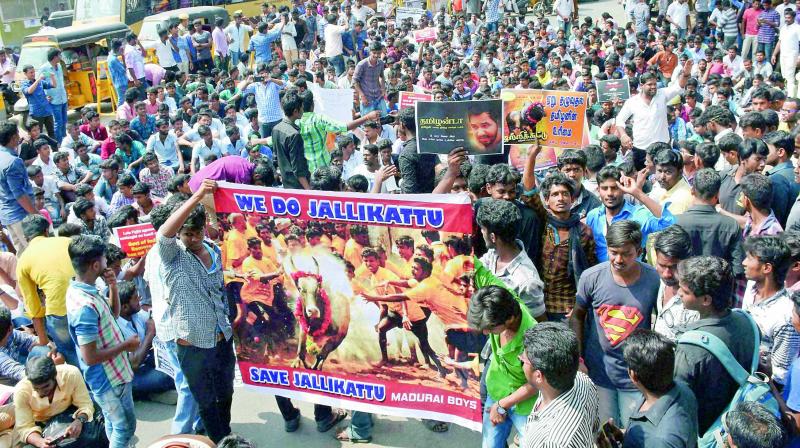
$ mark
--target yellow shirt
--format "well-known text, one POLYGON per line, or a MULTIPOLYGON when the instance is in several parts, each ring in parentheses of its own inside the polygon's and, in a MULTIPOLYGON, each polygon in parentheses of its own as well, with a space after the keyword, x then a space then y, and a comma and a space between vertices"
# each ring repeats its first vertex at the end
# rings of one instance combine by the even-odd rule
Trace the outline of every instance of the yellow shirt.
POLYGON ((29 435, 35 432, 41 433, 43 429, 37 426, 35 422, 45 422, 64 411, 72 405, 78 409, 72 414, 73 418, 80 413, 87 415, 90 422, 92 420, 94 407, 80 371, 77 367, 66 364, 56 366, 56 378, 57 386, 55 390, 52 402, 45 398, 40 397, 34 390, 31 382, 27 379, 23 379, 15 386, 14 399, 16 423, 15 428, 22 442, 26 441, 29 435))
POLYGON ((67 250, 71 239, 66 237, 44 237, 40 236, 34 238, 19 258, 17 265, 17 276, 19 288, 23 295, 23 300, 27 314, 33 318, 42 318, 46 315, 66 316, 66 292, 75 273, 67 250), (43 290, 45 301, 43 306, 36 288, 43 290))
POLYGON ((267 283, 263 283, 258 279, 263 275, 278 271, 278 266, 268 258, 264 257, 258 261, 250 255, 242 263, 241 269, 244 274, 251 275, 253 278, 247 280, 241 291, 241 298, 245 303, 260 302, 268 306, 272 305, 274 298, 273 282, 267 283))
POLYGON ((346 242, 344 239, 337 235, 334 235, 331 240, 331 246, 332 250, 339 254, 343 256, 346 242))
POLYGON ((387 261, 387 265, 386 267, 399 277, 404 279, 408 279, 412 277, 412 260, 405 260, 401 257, 397 256, 398 257, 390 257, 387 261))
POLYGON ((355 241, 355 240, 351 238, 346 242, 343 256, 345 260, 350 262, 355 268, 357 268, 362 264, 362 260, 361 253, 364 247, 355 241))
POLYGON ((275 264, 279 264, 278 251, 274 242, 269 246, 265 245, 262 240, 261 246, 264 258, 267 258, 275 264))
POLYGON ((472 257, 465 255, 458 255, 448 261, 440 275, 441 282, 446 286, 451 289, 455 287, 454 281, 466 272, 472 270, 472 257))
POLYGON ((665 190, 659 186, 650 193, 650 197, 656 201, 662 206, 669 202, 668 210, 674 215, 682 214, 691 206, 693 198, 691 191, 691 187, 685 179, 681 178, 670 190, 665 190))
POLYGON ((405 295, 414 302, 420 305, 428 308, 441 319, 445 326, 452 327, 466 327, 467 299, 450 293, 442 288, 440 284, 434 277, 431 276, 418 283, 413 287, 405 291, 405 295))
MULTIPOLYGON (((224 247, 225 259, 225 269, 233 272, 242 273, 241 268, 233 268, 233 260, 242 258, 249 253, 247 246, 247 239, 246 234, 232 228, 226 235, 224 247)), ((232 278, 227 281, 234 282, 242 282, 242 279, 232 278)))

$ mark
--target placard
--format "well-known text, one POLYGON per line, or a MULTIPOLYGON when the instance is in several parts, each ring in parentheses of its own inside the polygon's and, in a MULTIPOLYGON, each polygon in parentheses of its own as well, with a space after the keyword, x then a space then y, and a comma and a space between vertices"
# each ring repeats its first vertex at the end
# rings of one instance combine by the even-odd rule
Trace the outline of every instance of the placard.
POLYGON ((619 100, 622 101, 627 100, 630 96, 630 87, 628 79, 611 79, 613 80, 596 81, 598 97, 598 102, 603 102, 619 100))
POLYGON ((415 23, 419 22, 420 18, 426 15, 426 10, 421 8, 407 7, 399 7, 395 9, 396 17, 396 21, 398 25, 405 19, 410 18, 415 23))
POLYGON ((113 228, 114 236, 118 239, 122 251, 130 258, 137 258, 145 255, 155 243, 156 237, 156 231, 151 223, 145 223, 113 228))
POLYGON ((399 94, 399 109, 404 109, 409 107, 413 107, 419 101, 433 101, 433 95, 431 94, 420 93, 401 91, 399 94))
POLYGON ((499 100, 473 100, 469 101, 435 102, 427 101, 420 101, 416 103, 417 146, 420 153, 427 153, 446 154, 456 147, 464 147, 470 155, 480 155, 499 154, 503 152, 503 137, 502 132, 503 102, 499 100))
POLYGON ((583 140, 588 94, 583 92, 536 90, 532 89, 504 89, 501 94, 505 109, 503 140, 506 144, 528 144, 537 141, 543 146, 563 148, 580 148, 583 140))
POLYGON ((418 43, 424 42, 435 41, 437 40, 437 28, 432 27, 428 27, 420 30, 416 30, 413 32, 414 38, 418 43))

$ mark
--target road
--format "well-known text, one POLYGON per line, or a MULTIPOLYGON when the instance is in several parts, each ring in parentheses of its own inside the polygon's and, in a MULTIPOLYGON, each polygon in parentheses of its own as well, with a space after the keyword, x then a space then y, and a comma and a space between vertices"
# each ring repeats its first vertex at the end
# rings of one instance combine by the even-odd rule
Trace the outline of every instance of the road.
MULTIPOLYGON (((297 433, 288 434, 283 431, 283 422, 273 397, 237 386, 235 390, 232 414, 232 430, 256 443, 260 447, 303 448, 316 448, 349 446, 333 439, 334 431, 323 434, 318 433, 313 419, 313 405, 306 403, 296 403, 303 415, 301 426, 297 433)), ((480 447, 480 434, 451 424, 450 432, 439 434, 431 432, 418 420, 394 417, 378 416, 375 420, 373 443, 359 446, 394 447, 446 446, 464 448, 480 447)), ((136 402, 136 413, 138 420, 136 447, 143 447, 168 433, 175 407, 151 402, 136 402)), ((614 0, 603 0, 598 2, 582 3, 579 7, 580 17, 590 16, 596 19, 604 12, 609 12, 621 24, 625 23, 623 7, 614 0)))

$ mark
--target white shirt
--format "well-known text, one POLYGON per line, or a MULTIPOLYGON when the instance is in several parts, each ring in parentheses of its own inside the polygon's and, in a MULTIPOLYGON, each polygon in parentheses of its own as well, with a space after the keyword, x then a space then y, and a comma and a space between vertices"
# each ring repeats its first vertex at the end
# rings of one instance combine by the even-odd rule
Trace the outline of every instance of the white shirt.
POLYGON ((794 23, 793 24, 785 26, 780 30, 780 55, 781 59, 786 59, 793 62, 797 57, 799 51, 800 41, 800 24, 794 23))
MULTIPOLYGON (((375 172, 371 172, 367 169, 366 165, 362 163, 360 166, 356 167, 350 176, 359 174, 364 176, 367 178, 369 185, 368 191, 371 192, 374 186, 377 171, 375 172)), ((382 182, 380 193, 392 193, 400 190, 393 175, 382 182)))
POLYGON ((343 53, 343 45, 341 35, 346 31, 345 27, 339 25, 327 24, 324 32, 325 40, 325 56, 328 58, 336 57, 343 53))
POLYGON ((176 65, 170 46, 165 42, 159 40, 155 45, 155 49, 156 55, 158 59, 159 64, 163 67, 172 67, 176 65))
POLYGON ((11 58, 7 57, 4 63, 0 64, 0 75, 4 72, 8 71, 8 73, 4 75, 0 79, 3 83, 10 85, 14 81, 15 73, 15 66, 11 58))
POLYGON ((671 3, 667 9, 667 16, 671 18, 677 24, 679 28, 683 29, 687 29, 687 19, 689 15, 689 9, 688 4, 684 3, 682 4, 676 0, 671 3))
POLYGON ((365 5, 363 5, 360 7, 353 5, 351 9, 353 16, 355 16, 358 21, 366 22, 367 17, 374 15, 375 11, 371 8, 365 5))
POLYGON ((32 165, 41 167, 44 176, 50 176, 55 177, 58 170, 54 162, 51 153, 51 156, 48 163, 46 163, 38 156, 32 163, 32 165))
POLYGON ((656 142, 668 143, 670 138, 667 119, 667 103, 672 99, 682 93, 684 89, 677 84, 659 89, 648 105, 641 93, 626 100, 617 117, 616 122, 618 126, 625 126, 626 121, 633 115, 633 147, 644 149, 656 142))
POLYGON ((343 160, 342 175, 342 180, 345 181, 349 179, 355 172, 358 167, 363 165, 363 158, 360 152, 354 151, 348 160, 343 160))
POLYGON ((572 0, 556 0, 554 8, 557 14, 559 20, 563 20, 561 16, 566 16, 567 18, 571 18, 574 11, 574 6, 572 0))
POLYGON ((237 27, 235 22, 231 22, 224 30, 226 34, 231 40, 229 47, 232 51, 240 52, 244 51, 244 37, 254 30, 249 25, 241 24, 237 27))
POLYGON ((726 54, 723 58, 723 64, 731 73, 731 77, 737 77, 744 69, 743 61, 741 57, 737 55, 732 61, 729 56, 726 54))
POLYGON ((202 168, 206 166, 205 158, 212 154, 216 155, 218 160, 219 159, 228 153, 222 150, 219 140, 213 138, 211 148, 206 145, 204 140, 201 140, 194 145, 192 152, 192 158, 191 163, 199 162, 199 167, 202 168))
POLYGON ((296 29, 294 23, 290 22, 283 26, 281 33, 281 44, 283 50, 296 50, 297 48, 295 37, 297 34, 296 29))

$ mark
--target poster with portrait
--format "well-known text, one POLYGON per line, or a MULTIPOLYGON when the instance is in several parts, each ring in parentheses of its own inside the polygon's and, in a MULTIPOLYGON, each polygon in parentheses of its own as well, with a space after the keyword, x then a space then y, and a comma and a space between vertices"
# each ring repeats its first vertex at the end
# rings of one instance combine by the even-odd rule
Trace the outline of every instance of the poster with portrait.
POLYGON ((238 308, 233 325, 237 359, 244 385, 271 394, 371 413, 441 420, 480 430, 482 417, 476 358, 486 338, 467 329, 466 318, 472 287, 472 208, 467 195, 381 195, 290 190, 221 183, 214 198, 222 233, 220 245, 225 259, 226 291, 238 308))
POLYGON ((503 109, 503 102, 499 100, 473 100, 448 102, 416 101, 417 146, 420 153, 448 154, 453 148, 464 147, 470 155, 480 155, 499 154, 503 152, 503 127, 502 123, 503 109))

